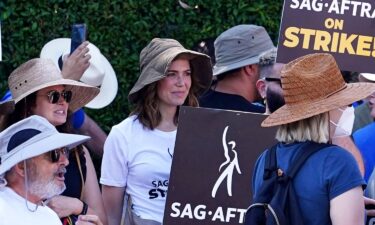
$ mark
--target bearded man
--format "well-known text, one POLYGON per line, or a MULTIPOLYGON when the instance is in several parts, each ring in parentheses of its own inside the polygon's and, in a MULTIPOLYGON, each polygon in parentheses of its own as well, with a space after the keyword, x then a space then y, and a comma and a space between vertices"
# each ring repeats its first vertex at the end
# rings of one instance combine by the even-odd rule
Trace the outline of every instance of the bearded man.
POLYGON ((64 175, 66 171, 65 167, 69 164, 68 159, 69 150, 79 144, 89 139, 88 136, 59 133, 54 126, 50 124, 47 120, 39 116, 30 116, 29 118, 19 121, 0 133, 0 224, 24 225, 25 224, 61 225, 61 221, 55 212, 46 205, 49 199, 60 194, 65 190, 64 175))

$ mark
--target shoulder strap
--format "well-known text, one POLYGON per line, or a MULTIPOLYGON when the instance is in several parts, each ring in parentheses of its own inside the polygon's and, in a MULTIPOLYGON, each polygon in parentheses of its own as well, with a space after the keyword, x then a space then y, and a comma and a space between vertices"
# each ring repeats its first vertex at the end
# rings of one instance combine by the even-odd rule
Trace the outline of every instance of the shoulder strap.
POLYGON ((288 169, 288 174, 287 172, 288 177, 293 178, 299 170, 300 168, 311 155, 320 150, 326 147, 331 146, 330 144, 326 144, 311 142, 309 142, 300 147, 302 147, 303 148, 297 156, 292 166, 288 169))
POLYGON ((265 157, 265 162, 263 178, 265 180, 270 178, 272 174, 272 172, 277 170, 277 159, 276 154, 277 144, 275 144, 275 145, 271 147, 272 148, 268 150, 265 157))

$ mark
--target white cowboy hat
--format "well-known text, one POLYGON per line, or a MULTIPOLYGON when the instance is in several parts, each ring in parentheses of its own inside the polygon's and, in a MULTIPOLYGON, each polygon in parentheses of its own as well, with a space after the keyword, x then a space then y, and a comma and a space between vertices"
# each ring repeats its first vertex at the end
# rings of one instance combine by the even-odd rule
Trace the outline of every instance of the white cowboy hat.
MULTIPOLYGON (((100 87, 100 93, 91 101, 84 106, 91 108, 97 109, 102 108, 108 105, 113 101, 117 94, 118 88, 117 78, 115 73, 111 65, 107 59, 102 55, 100 51, 96 46, 91 43, 90 42, 88 46, 89 50, 89 54, 91 55, 90 64, 89 68, 85 71, 80 80, 81 81, 92 86, 100 87)), ((59 69, 59 58, 65 55, 70 55, 71 38, 59 38, 51 41, 44 45, 40 54, 40 58, 48 58, 52 59, 59 69)))
POLYGON ((59 133, 53 125, 48 122, 45 118, 39 116, 33 115, 12 125, 0 133, 0 175, 4 174, 8 170, 18 163, 22 161, 62 147, 67 147, 70 149, 90 139, 88 136, 63 133, 59 133))

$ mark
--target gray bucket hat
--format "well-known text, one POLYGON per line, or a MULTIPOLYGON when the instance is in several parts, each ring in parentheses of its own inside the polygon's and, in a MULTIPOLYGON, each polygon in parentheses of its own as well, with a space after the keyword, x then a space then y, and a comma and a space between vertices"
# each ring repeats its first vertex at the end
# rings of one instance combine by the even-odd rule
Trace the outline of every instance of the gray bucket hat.
POLYGON ((192 70, 192 76, 195 76, 202 88, 197 92, 202 93, 209 88, 212 80, 212 67, 210 57, 204 54, 186 49, 177 41, 173 39, 167 39, 155 38, 140 52, 140 67, 141 73, 137 81, 131 90, 128 96, 130 102, 133 103, 137 102, 139 98, 139 93, 145 86, 162 79, 166 76, 166 72, 171 62, 179 55, 183 54, 188 56, 192 70))
POLYGON ((243 67, 244 66, 259 63, 259 57, 266 52, 271 51, 275 48, 272 41, 270 37, 266 31, 262 26, 252 25, 238 25, 229 29, 224 32, 216 39, 214 44, 215 48, 216 63, 213 68, 213 75, 218 75, 228 71, 243 67))

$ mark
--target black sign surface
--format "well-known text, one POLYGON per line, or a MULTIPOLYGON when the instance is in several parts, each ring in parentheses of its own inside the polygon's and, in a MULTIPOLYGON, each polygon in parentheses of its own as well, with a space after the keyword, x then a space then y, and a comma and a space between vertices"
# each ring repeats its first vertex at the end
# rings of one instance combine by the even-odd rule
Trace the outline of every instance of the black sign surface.
POLYGON ((244 214, 251 201, 251 183, 253 167, 260 154, 268 147, 275 143, 275 128, 261 128, 260 125, 266 115, 213 109, 181 107, 171 174, 163 224, 167 225, 204 224, 243 224, 244 214))

